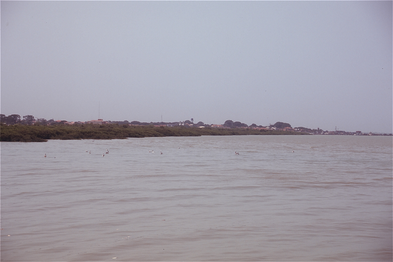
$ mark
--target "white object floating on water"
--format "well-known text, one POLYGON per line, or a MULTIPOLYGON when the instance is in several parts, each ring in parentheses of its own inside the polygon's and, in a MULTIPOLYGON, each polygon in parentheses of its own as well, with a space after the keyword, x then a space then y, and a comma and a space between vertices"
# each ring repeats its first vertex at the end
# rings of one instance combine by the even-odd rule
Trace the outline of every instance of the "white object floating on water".
POLYGON ((116 257, 111 258, 114 260, 118 258, 116 257))

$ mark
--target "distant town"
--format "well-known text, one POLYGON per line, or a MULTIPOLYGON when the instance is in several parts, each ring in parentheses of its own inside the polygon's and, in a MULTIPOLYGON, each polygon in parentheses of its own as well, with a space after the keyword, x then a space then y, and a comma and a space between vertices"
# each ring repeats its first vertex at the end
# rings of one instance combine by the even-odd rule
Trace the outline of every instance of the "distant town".
POLYGON ((365 133, 361 131, 357 131, 351 132, 352 131, 335 130, 331 131, 318 128, 314 129, 306 127, 292 127, 289 123, 277 122, 268 126, 257 125, 255 124, 248 125, 239 121, 226 120, 223 124, 206 124, 200 121, 194 124, 193 117, 189 120, 174 122, 145 122, 133 121, 129 122, 128 120, 120 121, 113 121, 100 119, 81 122, 83 121, 75 121, 57 120, 51 119, 47 120, 43 118, 36 118, 32 115, 26 115, 22 117, 17 114, 12 114, 7 116, 3 114, 0 114, 0 123, 6 125, 43 125, 47 126, 56 125, 81 125, 85 124, 100 125, 115 124, 119 125, 136 126, 174 127, 179 126, 202 128, 210 128, 229 129, 234 128, 258 130, 273 130, 304 133, 314 135, 348 135, 371 136, 392 136, 392 133, 373 133, 371 132, 365 133))

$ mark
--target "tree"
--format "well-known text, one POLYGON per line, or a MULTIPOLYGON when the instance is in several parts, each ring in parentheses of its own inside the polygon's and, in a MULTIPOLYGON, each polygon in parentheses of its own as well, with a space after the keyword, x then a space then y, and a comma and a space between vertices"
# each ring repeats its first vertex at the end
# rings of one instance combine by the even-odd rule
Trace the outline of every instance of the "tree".
POLYGON ((7 119, 7 118, 4 114, 0 114, 0 122, 2 123, 6 123, 7 119))
POLYGON ((237 121, 233 123, 233 127, 239 128, 242 127, 248 127, 248 125, 244 123, 239 122, 241 121, 237 121))
POLYGON ((47 125, 47 121, 48 122, 45 118, 39 118, 36 120, 37 121, 35 122, 43 125, 47 125))
POLYGON ((231 120, 226 120, 223 126, 226 127, 232 128, 233 126, 233 121, 231 120))
POLYGON ((287 123, 279 122, 277 122, 272 126, 277 128, 280 129, 284 129, 286 127, 291 127, 291 125, 287 123))
POLYGON ((12 124, 10 125, 16 124, 21 122, 21 116, 17 114, 11 114, 13 115, 9 115, 7 118, 7 124, 12 124))
POLYGON ((225 127, 232 128, 248 127, 248 125, 244 123, 239 122, 241 121, 237 121, 233 122, 232 120, 229 120, 225 121, 225 122, 223 126, 225 127))
POLYGON ((33 115, 27 115, 23 116, 23 122, 28 125, 34 124, 32 123, 36 120, 35 119, 33 115))

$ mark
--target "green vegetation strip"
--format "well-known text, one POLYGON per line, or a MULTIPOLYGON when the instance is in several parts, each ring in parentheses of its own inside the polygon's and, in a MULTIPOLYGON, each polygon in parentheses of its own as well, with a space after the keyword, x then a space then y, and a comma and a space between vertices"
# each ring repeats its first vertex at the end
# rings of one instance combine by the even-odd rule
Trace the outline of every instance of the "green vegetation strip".
POLYGON ((153 137, 176 136, 191 136, 214 135, 218 135, 222 136, 227 135, 295 135, 303 133, 270 130, 260 130, 244 128, 212 128, 208 127, 204 128, 177 126, 179 127, 166 127, 144 126, 134 126, 113 124, 99 125, 88 124, 76 125, 56 125, 52 126, 38 125, 8 125, 2 124, 0 127, 0 141, 38 142, 44 142, 50 139, 68 140, 91 139, 125 139, 129 137, 153 137))

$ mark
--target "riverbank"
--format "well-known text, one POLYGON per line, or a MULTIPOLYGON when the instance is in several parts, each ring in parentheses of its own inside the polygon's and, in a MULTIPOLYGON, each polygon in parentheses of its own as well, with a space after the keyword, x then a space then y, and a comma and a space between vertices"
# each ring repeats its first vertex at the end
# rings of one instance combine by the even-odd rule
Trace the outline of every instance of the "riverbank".
POLYGON ((192 136, 215 135, 223 136, 228 135, 301 135, 305 133, 271 130, 258 130, 246 128, 208 128, 186 127, 172 127, 138 126, 111 124, 102 125, 86 124, 80 125, 57 125, 53 126, 37 125, 0 125, 0 141, 29 142, 45 142, 49 139, 69 140, 92 139, 125 139, 129 137, 153 137, 176 136, 192 136))

